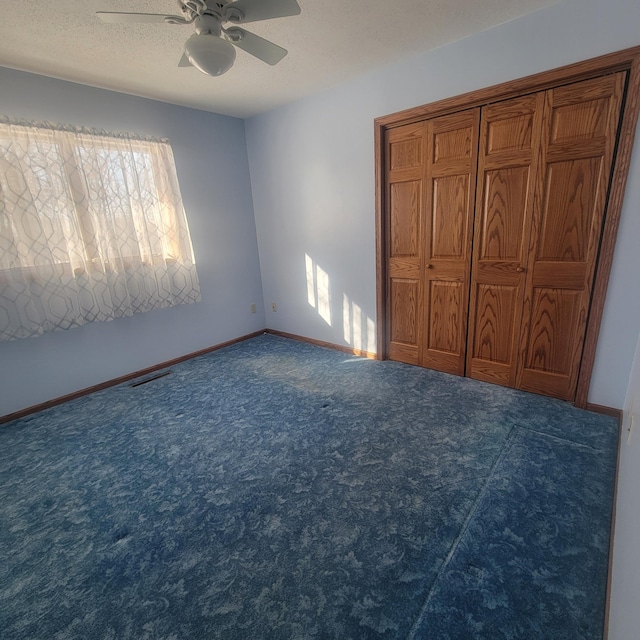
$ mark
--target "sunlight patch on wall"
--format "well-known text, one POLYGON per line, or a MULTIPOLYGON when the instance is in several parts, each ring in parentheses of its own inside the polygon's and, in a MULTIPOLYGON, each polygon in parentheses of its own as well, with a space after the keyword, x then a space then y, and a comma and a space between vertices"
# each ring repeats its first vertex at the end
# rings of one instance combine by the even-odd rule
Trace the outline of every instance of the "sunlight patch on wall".
POLYGON ((331 313, 331 303, 330 282, 328 274, 318 265, 313 260, 308 254, 305 254, 305 261, 307 285, 307 295, 309 305, 315 309, 320 317, 330 326, 332 326, 331 313))
POLYGON ((347 294, 343 294, 343 336, 346 343, 358 350, 367 351, 372 353, 376 351, 376 335, 375 322, 369 317, 364 314, 360 306, 356 303, 350 300, 347 294))
POLYGON ((315 282, 314 265, 313 261, 309 255, 305 254, 306 271, 307 289, 307 293, 308 301, 309 305, 315 309, 317 307, 316 302, 316 291, 315 282))

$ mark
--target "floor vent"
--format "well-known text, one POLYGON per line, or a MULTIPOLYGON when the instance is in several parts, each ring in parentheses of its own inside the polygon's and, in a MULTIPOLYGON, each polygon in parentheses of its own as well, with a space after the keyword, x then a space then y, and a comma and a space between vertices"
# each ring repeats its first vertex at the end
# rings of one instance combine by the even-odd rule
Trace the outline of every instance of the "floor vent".
POLYGON ((166 376, 171 374, 172 372, 171 370, 167 370, 167 371, 154 375, 131 384, 130 387, 137 387, 158 379, 166 376))

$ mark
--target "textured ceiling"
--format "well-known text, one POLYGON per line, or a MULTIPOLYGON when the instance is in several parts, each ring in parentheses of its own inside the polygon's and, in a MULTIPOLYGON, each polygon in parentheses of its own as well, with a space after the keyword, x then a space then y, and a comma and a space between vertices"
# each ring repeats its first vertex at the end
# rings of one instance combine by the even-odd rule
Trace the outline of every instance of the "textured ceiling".
POLYGON ((103 24, 95 15, 95 11, 119 11, 179 14, 175 0, 0 0, 0 65, 228 115, 248 117, 327 88, 362 73, 420 52, 435 48, 557 2, 553 0, 390 0, 386 2, 366 0, 299 0, 302 15, 245 25, 247 29, 288 49, 289 55, 277 66, 271 67, 239 50, 232 70, 217 78, 205 76, 194 68, 177 68, 184 42, 193 32, 193 25, 139 24, 103 24))

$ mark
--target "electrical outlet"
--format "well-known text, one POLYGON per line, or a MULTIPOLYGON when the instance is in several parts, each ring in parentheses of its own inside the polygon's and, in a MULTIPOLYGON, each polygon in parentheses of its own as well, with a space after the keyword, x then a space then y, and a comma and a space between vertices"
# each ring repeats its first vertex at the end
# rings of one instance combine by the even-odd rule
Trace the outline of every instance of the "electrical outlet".
POLYGON ((272 306, 272 311, 275 312, 277 311, 277 306, 275 302, 273 302, 271 306, 272 306))
POLYGON ((634 429, 635 415, 635 408, 637 397, 637 392, 632 398, 630 407, 629 412, 629 425, 627 431, 628 431, 627 436, 627 444, 630 444, 632 435, 634 429))
POLYGON ((253 302, 250 306, 250 310, 252 314, 255 314, 256 312, 256 304, 254 303, 253 302))

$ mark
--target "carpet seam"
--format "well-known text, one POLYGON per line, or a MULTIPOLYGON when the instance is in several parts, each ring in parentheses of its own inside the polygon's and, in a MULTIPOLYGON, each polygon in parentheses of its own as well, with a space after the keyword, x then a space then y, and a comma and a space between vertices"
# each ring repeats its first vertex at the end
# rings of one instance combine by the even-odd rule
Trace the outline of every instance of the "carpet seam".
POLYGON ((512 445, 513 435, 519 427, 513 424, 506 438, 503 446, 490 469, 485 482, 470 510, 457 537, 438 571, 421 609, 405 640, 415 640, 415 635, 422 621, 440 578, 450 563, 462 538, 465 534, 471 521, 476 513, 479 503, 484 497, 490 482, 494 476, 495 470, 505 457, 512 445))
POLYGON ((521 429, 529 432, 538 435, 549 438, 572 445, 582 448, 588 449, 594 453, 598 454, 602 453, 602 449, 598 449, 587 444, 582 443, 572 440, 553 434, 551 434, 524 426, 517 426, 521 429))

